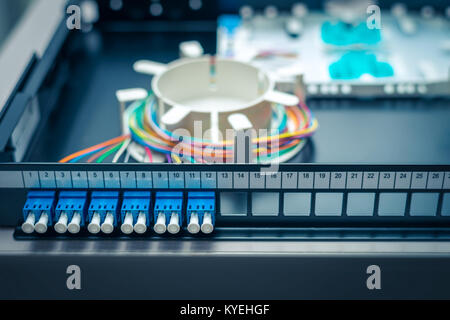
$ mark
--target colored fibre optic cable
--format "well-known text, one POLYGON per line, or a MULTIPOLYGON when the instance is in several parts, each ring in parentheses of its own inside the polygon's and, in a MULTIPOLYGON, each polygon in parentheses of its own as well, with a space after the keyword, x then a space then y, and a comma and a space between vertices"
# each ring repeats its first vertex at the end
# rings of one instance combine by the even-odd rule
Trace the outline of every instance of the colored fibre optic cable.
MULTIPOLYGON (((79 156, 69 161, 69 163, 76 163, 80 161, 84 158, 88 156, 93 154, 102 150, 107 147, 104 147, 98 150, 95 150, 79 156)), ((62 160, 59 162, 65 163, 62 160)))
POLYGON ((100 151, 102 149, 111 145, 122 141, 128 138, 130 136, 126 135, 124 136, 120 136, 104 142, 99 144, 80 151, 66 157, 59 161, 61 163, 65 163, 69 162, 74 159, 82 156, 83 157, 91 153, 100 151))
POLYGON ((89 163, 91 163, 95 161, 100 157, 107 152, 108 152, 116 146, 117 145, 114 145, 103 149, 102 151, 98 152, 92 156, 86 161, 89 163))
POLYGON ((112 147, 108 150, 102 155, 98 158, 96 162, 99 163, 101 163, 107 158, 115 152, 117 152, 121 148, 124 143, 123 141, 122 143, 115 145, 117 146, 112 147))
POLYGON ((148 157, 150 163, 154 162, 153 161, 152 153, 151 152, 150 148, 146 147, 145 146, 145 150, 148 157))
MULTIPOLYGON (((117 152, 115 158, 117 162, 119 152, 123 153, 124 149, 128 149, 129 143, 133 142, 141 146, 151 162, 151 150, 166 155, 169 162, 181 163, 183 159, 193 163, 200 162, 206 162, 204 156, 206 151, 211 155, 211 159, 222 160, 231 159, 234 153, 233 149, 234 141, 222 141, 215 143, 209 140, 203 140, 196 137, 186 136, 179 136, 161 127, 157 119, 157 110, 156 97, 150 92, 147 98, 134 102, 125 110, 130 134, 118 137, 84 150, 80 151, 61 160, 61 162, 77 162, 90 155, 88 162, 102 162, 115 152, 117 152), (173 149, 178 146, 177 150, 184 150, 178 153, 173 149)), ((272 128, 268 130, 269 134, 252 139, 252 150, 258 162, 277 161, 284 161, 301 151, 305 144, 307 138, 314 134, 318 127, 318 123, 314 116, 303 102, 296 106, 285 106, 277 105, 273 106, 272 128)), ((141 161, 140 155, 137 161, 141 161)))

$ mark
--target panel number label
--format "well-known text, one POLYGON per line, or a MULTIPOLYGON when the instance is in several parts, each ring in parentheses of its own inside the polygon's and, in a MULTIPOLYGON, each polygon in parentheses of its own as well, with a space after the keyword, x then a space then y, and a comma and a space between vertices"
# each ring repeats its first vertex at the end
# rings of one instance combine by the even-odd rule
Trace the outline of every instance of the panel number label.
POLYGON ((314 173, 312 172, 299 172, 298 175, 298 188, 301 189, 311 189, 313 188, 314 180, 314 173))
POLYGON ((282 188, 285 189, 293 189, 297 188, 297 184, 298 176, 297 172, 283 172, 282 175, 282 188))
POLYGON ((234 182, 234 188, 239 189, 245 189, 249 188, 249 172, 234 172, 233 176, 234 182))
POLYGON ((41 188, 55 188, 56 186, 55 176, 54 171, 41 171, 40 170, 39 175, 41 186, 41 188))
POLYGON ((56 171, 55 173, 56 183, 56 187, 59 188, 65 189, 65 188, 69 189, 72 188, 72 183, 71 172, 69 171, 56 171))
POLYGON ((395 172, 380 172, 379 183, 379 189, 393 189, 394 187, 395 176, 395 172))
POLYGON ((216 172, 201 172, 201 187, 205 189, 212 189, 216 188, 216 172))
POLYGON ((176 189, 180 189, 184 188, 184 172, 179 171, 175 171, 173 172, 169 172, 169 187, 172 188, 176 189))
POLYGON ((271 189, 277 189, 281 188, 281 173, 279 172, 276 172, 272 173, 266 174, 266 188, 271 189))
POLYGON ((142 171, 144 172, 136 172, 136 182, 137 188, 142 189, 149 189, 153 187, 152 180, 152 172, 148 172, 142 171))
POLYGON ((247 172, 243 171, 169 171, 47 171, 16 171, 18 175, 22 174, 23 180, 20 185, 26 188, 35 189, 41 188, 46 189, 106 189, 166 189, 170 188, 177 189, 217 189, 304 189, 377 189, 422 190, 429 189, 433 190, 450 189, 450 172, 438 171, 427 172, 423 171, 415 171, 347 172, 343 171, 329 172, 325 171, 311 172, 275 172, 271 173, 256 171, 247 172))
POLYGON ((444 176, 444 172, 429 172, 428 174, 427 189, 441 189, 443 184, 444 176))
POLYGON ((121 186, 119 172, 115 171, 105 171, 104 174, 104 178, 105 188, 113 188, 111 189, 120 188, 121 186))
POLYGON ((88 174, 88 178, 89 188, 104 188, 104 181, 103 172, 101 171, 89 171, 88 174))
POLYGON ((168 187, 168 173, 164 171, 159 171, 157 172, 153 172, 152 175, 154 188, 167 189, 168 187))
POLYGON ((347 189, 361 189, 362 187, 362 176, 363 176, 362 172, 348 172, 347 175, 347 189))
POLYGON ((232 173, 230 172, 218 172, 217 175, 217 187, 219 188, 228 189, 232 189, 233 187, 232 173))
POLYGON ((87 173, 84 171, 73 171, 72 174, 72 180, 73 188, 77 188, 82 189, 88 188, 88 186, 87 173))
POLYGON ((185 175, 185 184, 186 188, 190 188, 197 189, 201 187, 201 181, 200 172, 186 172, 185 175))

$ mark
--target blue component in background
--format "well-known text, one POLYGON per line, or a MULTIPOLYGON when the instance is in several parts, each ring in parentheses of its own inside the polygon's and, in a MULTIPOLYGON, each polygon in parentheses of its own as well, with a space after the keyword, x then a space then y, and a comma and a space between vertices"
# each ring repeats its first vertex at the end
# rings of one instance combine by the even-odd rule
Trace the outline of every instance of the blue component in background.
POLYGON ((394 71, 390 63, 378 61, 378 60, 375 54, 364 52, 366 51, 353 51, 345 54, 336 62, 331 64, 329 67, 329 72, 332 79, 345 80, 360 78, 363 74, 369 74, 377 78, 386 77, 390 77, 394 75, 394 71))
POLYGON ((218 27, 226 29, 228 34, 233 34, 236 29, 241 25, 241 19, 239 15, 235 15, 228 14, 224 15, 221 15, 218 19, 218 27))
POLYGON ((337 46, 362 45, 375 45, 381 41, 381 33, 379 29, 369 29, 365 22, 361 22, 361 23, 355 26, 342 22, 333 23, 328 21, 322 25, 321 32, 322 39, 324 43, 337 46))

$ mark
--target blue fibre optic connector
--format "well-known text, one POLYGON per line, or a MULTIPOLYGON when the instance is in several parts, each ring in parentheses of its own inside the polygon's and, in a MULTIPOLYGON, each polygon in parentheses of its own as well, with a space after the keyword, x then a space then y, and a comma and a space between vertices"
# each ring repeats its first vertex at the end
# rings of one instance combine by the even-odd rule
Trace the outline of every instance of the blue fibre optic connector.
POLYGON ((176 234, 180 231, 182 224, 183 192, 157 192, 155 198, 154 213, 154 231, 159 234, 163 234, 167 231, 172 234, 176 234))
POLYGON ((35 232, 42 234, 47 231, 48 227, 52 225, 52 216, 54 211, 55 199, 55 191, 32 191, 28 193, 27 200, 23 208, 23 214, 24 222, 22 225, 22 231, 29 234, 35 232))
POLYGON ((91 201, 88 210, 88 231, 93 234, 97 234, 101 231, 106 234, 112 233, 117 225, 118 218, 119 202, 119 193, 115 191, 97 191, 92 193, 91 197, 91 201))
POLYGON ((59 193, 59 199, 55 209, 55 213, 54 218, 55 223, 54 228, 57 233, 63 234, 68 231, 72 234, 76 234, 80 232, 81 227, 85 226, 85 219, 87 211, 87 191, 64 191, 59 193))
POLYGON ((214 228, 215 220, 215 192, 189 192, 188 195, 188 199, 186 211, 187 227, 188 232, 192 234, 196 234, 201 231, 205 234, 209 234, 213 232, 214 228))
POLYGON ((132 191, 128 192, 125 192, 123 196, 123 200, 121 208, 121 231, 125 234, 131 234, 133 231, 139 234, 143 234, 147 231, 147 227, 150 225, 151 219, 150 213, 151 193, 144 191, 132 191))

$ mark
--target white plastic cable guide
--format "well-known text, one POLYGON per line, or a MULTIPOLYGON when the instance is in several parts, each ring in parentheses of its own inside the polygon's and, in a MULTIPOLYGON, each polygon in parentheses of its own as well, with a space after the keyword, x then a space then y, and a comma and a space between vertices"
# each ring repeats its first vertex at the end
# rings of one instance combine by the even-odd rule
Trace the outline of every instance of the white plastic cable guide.
POLYGON ((300 102, 297 96, 275 90, 275 82, 269 74, 251 64, 226 58, 204 56, 200 58, 177 60, 167 65, 151 61, 142 60, 134 63, 134 71, 154 76, 152 82, 152 89, 157 98, 158 108, 157 116, 161 126, 172 131, 179 129, 187 130, 191 135, 198 131, 195 123, 202 123, 202 132, 209 132, 209 137, 213 142, 217 142, 226 136, 226 130, 243 127, 250 127, 256 130, 270 128, 272 116, 272 103, 287 105, 296 105, 300 102))

